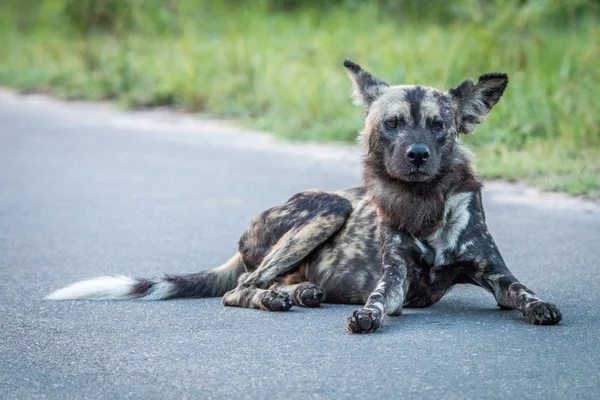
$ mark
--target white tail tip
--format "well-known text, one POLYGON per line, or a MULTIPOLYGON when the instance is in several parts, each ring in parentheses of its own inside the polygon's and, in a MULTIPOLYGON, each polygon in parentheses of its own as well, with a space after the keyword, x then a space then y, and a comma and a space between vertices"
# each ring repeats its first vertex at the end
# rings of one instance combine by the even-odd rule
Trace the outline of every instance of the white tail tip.
POLYGON ((46 299, 53 300, 82 299, 101 299, 105 300, 116 299, 130 299, 136 296, 131 293, 137 281, 125 276, 118 275, 116 276, 103 276, 90 280, 78 282, 61 289, 55 291, 46 296, 46 299))

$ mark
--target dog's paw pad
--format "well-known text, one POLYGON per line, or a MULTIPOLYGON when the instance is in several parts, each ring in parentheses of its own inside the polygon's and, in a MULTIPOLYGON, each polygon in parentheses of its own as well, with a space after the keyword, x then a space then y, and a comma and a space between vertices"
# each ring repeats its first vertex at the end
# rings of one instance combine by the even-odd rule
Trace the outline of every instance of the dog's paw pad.
POLYGON ((347 319, 347 323, 346 324, 347 328, 350 333, 370 333, 375 331, 379 328, 381 323, 380 319, 372 310, 366 309, 358 309, 353 312, 347 319))
POLYGON ((531 323, 535 325, 553 325, 559 323, 562 319, 562 313, 555 304, 539 301, 532 303, 528 304, 524 313, 525 318, 531 323))
POLYGON ((304 282, 299 284, 295 292, 295 297, 297 304, 301 306, 314 308, 315 307, 319 307, 324 297, 324 293, 322 289, 318 285, 308 282, 304 282))
POLYGON ((273 290, 269 290, 263 297, 261 300, 261 308, 268 311, 287 311, 292 307, 293 303, 291 298, 285 293, 281 293, 273 290))

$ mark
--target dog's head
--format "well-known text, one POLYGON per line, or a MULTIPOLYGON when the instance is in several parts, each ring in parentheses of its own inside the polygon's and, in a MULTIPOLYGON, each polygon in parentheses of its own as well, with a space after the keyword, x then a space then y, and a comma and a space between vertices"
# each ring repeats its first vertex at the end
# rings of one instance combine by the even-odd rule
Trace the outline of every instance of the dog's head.
POLYGON ((391 86, 373 76, 351 61, 346 60, 344 64, 353 83, 353 96, 355 103, 363 106, 366 113, 366 125, 363 137, 368 162, 391 179, 407 182, 429 182, 452 165, 453 150, 459 133, 469 134, 473 132, 477 124, 481 123, 502 95, 508 83, 508 76, 503 73, 491 73, 480 76, 476 84, 471 80, 466 80, 456 87, 446 92, 423 86, 391 86))

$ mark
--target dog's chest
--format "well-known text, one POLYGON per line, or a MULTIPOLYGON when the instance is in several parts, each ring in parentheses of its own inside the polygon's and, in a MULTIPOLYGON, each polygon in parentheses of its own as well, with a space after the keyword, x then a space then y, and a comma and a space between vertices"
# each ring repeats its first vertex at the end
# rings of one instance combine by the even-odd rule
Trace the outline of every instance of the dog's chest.
POLYGON ((449 264, 453 261, 454 255, 459 245, 459 241, 462 234, 468 225, 470 218, 469 206, 473 195, 471 192, 453 194, 446 200, 444 208, 444 216, 439 228, 422 241, 416 239, 416 243, 424 254, 423 259, 429 260, 432 265, 432 272, 444 265, 449 264))

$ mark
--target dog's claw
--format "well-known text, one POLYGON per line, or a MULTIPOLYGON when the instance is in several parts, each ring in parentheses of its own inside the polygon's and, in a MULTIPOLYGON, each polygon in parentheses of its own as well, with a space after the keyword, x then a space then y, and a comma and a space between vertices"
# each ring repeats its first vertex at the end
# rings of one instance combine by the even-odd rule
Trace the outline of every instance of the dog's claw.
POLYGON ((537 301, 527 305, 525 310, 523 314, 526 319, 531 323, 535 325, 553 325, 559 323, 562 319, 562 314, 556 305, 546 302, 541 301, 537 301))
POLYGON ((290 309, 293 305, 292 300, 287 294, 278 292, 273 290, 269 290, 264 296, 261 300, 261 308, 267 311, 286 311, 290 309))
POLYGON ((296 304, 301 306, 314 308, 319 307, 324 297, 324 293, 322 289, 317 285, 309 282, 301 282, 298 286, 294 294, 295 296, 296 304))
POLYGON ((375 331, 380 327, 381 323, 381 317, 375 314, 372 310, 366 309, 358 309, 353 312, 347 319, 347 328, 350 333, 371 333, 375 331))

